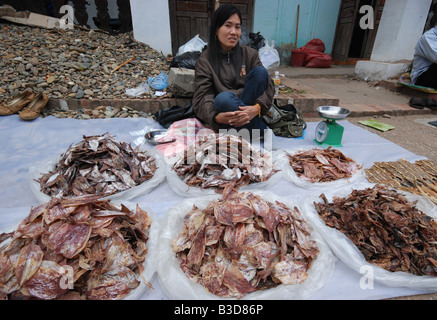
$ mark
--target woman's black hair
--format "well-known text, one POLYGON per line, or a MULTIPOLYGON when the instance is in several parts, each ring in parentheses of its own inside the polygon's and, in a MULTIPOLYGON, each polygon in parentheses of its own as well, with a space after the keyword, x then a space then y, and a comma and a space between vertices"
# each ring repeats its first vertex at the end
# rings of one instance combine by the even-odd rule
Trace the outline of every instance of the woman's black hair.
MULTIPOLYGON (((220 74, 220 70, 219 66, 221 45, 216 34, 217 30, 234 14, 237 14, 242 22, 242 17, 241 13, 237 7, 233 5, 227 4, 222 5, 216 10, 212 19, 210 30, 208 46, 208 55, 211 65, 218 76, 220 74)), ((232 51, 230 62, 234 65, 236 71, 237 81, 238 83, 239 75, 241 70, 242 64, 242 54, 241 49, 238 42, 232 51)))

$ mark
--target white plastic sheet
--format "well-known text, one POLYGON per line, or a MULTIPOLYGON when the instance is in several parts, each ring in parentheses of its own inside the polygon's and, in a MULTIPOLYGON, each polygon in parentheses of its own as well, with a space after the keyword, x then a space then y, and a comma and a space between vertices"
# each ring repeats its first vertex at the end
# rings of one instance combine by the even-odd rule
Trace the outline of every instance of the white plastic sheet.
MULTIPOLYGON (((32 191, 29 182, 29 167, 35 163, 51 157, 55 157, 66 150, 71 144, 81 140, 84 135, 100 135, 107 132, 119 140, 131 143, 136 146, 143 144, 145 148, 155 150, 154 146, 145 144, 144 134, 152 129, 164 129, 157 122, 146 118, 120 118, 81 120, 73 119, 58 119, 54 117, 40 118, 27 122, 20 120, 18 115, 0 117, 0 232, 13 223, 18 223, 24 216, 19 217, 20 208, 24 208, 25 216, 31 207, 40 204, 32 191)), ((387 286, 376 281, 372 289, 363 290, 360 286, 362 275, 338 259, 332 277, 325 286, 312 295, 311 299, 327 300, 358 299, 379 299, 433 292, 437 289, 417 289, 387 286)), ((345 120, 336 122, 344 126, 341 152, 349 154, 355 160, 363 164, 364 168, 370 168, 375 161, 395 161, 403 158, 411 162, 424 158, 345 120)), ((169 208, 175 206, 186 198, 172 190, 167 180, 148 193, 131 199, 130 201, 152 209, 161 225, 169 208)), ((317 122, 309 122, 304 139, 290 139, 274 136, 273 150, 291 149, 298 147, 317 146, 314 141, 317 122)), ((266 190, 285 198, 291 197, 299 201, 314 191, 299 187, 289 181, 282 179, 276 183, 268 186, 266 190)), ((156 275, 152 281, 153 288, 138 299, 159 300, 170 298, 161 287, 156 275)), ((157 274, 162 272, 158 267, 157 274)))

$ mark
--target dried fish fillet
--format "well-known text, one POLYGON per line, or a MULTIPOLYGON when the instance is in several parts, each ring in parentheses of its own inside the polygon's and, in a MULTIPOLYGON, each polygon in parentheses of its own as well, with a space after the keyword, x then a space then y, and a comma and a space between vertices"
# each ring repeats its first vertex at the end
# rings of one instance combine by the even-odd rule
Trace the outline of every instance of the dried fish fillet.
POLYGON ((286 153, 289 161, 289 165, 293 168, 298 177, 313 183, 320 182, 329 182, 346 178, 346 179, 350 178, 360 170, 362 166, 358 164, 352 159, 346 156, 340 151, 329 146, 327 149, 321 149, 315 148, 308 150, 302 150, 292 154, 286 153))
POLYGON ((437 162, 430 160, 420 160, 413 163, 401 158, 400 160, 392 162, 375 162, 371 168, 365 170, 366 175, 368 180, 373 183, 385 184, 396 189, 410 192, 415 194, 422 195, 428 198, 437 205, 437 162))
POLYGON ((40 178, 36 180, 40 185, 40 189, 43 193, 52 197, 78 196, 90 194, 95 194, 101 196, 108 196, 131 188, 141 184, 153 177, 157 169, 156 159, 145 152, 140 151, 138 147, 132 148, 130 144, 116 141, 111 135, 105 134, 106 135, 84 136, 82 141, 69 147, 66 152, 62 154, 54 169, 47 173, 43 174, 40 178))
POLYGON ((297 207, 290 208, 277 201, 271 203, 252 193, 239 193, 229 186, 224 192, 222 198, 210 202, 205 209, 201 210, 195 206, 185 217, 181 232, 173 241, 173 249, 183 271, 188 278, 203 285, 207 291, 221 297, 241 298, 252 292, 275 287, 282 284, 298 284, 304 282, 308 276, 308 271, 311 267, 313 260, 317 258, 319 251, 316 242, 310 239, 311 228, 302 217, 297 207))
POLYGON ((401 271, 415 275, 421 276, 428 275, 437 277, 437 222, 432 218, 421 211, 402 194, 383 185, 376 185, 375 187, 362 190, 353 190, 351 194, 345 198, 335 197, 330 203, 324 194, 320 195, 324 202, 314 202, 316 210, 328 227, 335 228, 345 234, 357 247, 368 262, 392 272, 401 271))
POLYGON ((136 210, 132 211, 123 205, 119 207, 108 200, 101 200, 95 195, 72 198, 54 198, 49 202, 31 209, 30 213, 8 237, 2 237, 3 245, 0 249, 0 299, 68 299, 72 298, 89 299, 121 299, 140 285, 141 275, 148 250, 147 244, 152 221, 149 215, 137 205, 136 210), (54 214, 53 210, 63 214, 54 214))

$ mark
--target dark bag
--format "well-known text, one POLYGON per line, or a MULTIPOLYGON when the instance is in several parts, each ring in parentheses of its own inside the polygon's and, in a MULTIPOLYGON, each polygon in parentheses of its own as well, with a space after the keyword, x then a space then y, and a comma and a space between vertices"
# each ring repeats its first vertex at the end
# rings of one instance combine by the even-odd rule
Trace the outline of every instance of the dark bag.
POLYGON ((193 107, 190 101, 185 107, 175 106, 168 108, 164 109, 160 109, 155 115, 157 121, 164 127, 168 129, 174 122, 189 118, 195 118, 194 111, 193 107))
POLYGON ((251 33, 249 34, 250 40, 250 46, 255 49, 258 50, 263 47, 265 46, 265 39, 259 32, 255 33, 251 33))
POLYGON ((268 126, 273 131, 275 135, 289 138, 302 137, 304 130, 308 127, 302 115, 302 111, 291 104, 288 104, 284 106, 279 107, 276 100, 275 100, 268 112, 263 116, 263 119, 268 126))
POLYGON ((172 68, 177 68, 194 69, 198 58, 200 56, 201 52, 197 51, 190 51, 184 53, 180 55, 175 56, 172 60, 170 66, 172 68))

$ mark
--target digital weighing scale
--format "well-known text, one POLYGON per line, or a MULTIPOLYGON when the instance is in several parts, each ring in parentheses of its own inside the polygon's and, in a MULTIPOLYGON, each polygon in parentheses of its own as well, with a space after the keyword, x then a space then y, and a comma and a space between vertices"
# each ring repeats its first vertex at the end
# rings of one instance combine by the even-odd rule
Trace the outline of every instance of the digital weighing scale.
POLYGON ((350 113, 350 111, 344 108, 335 106, 322 106, 317 108, 319 116, 327 120, 319 123, 316 128, 314 141, 320 145, 327 145, 337 147, 342 147, 341 143, 344 130, 344 127, 336 123, 336 120, 341 120, 347 117, 350 113))

